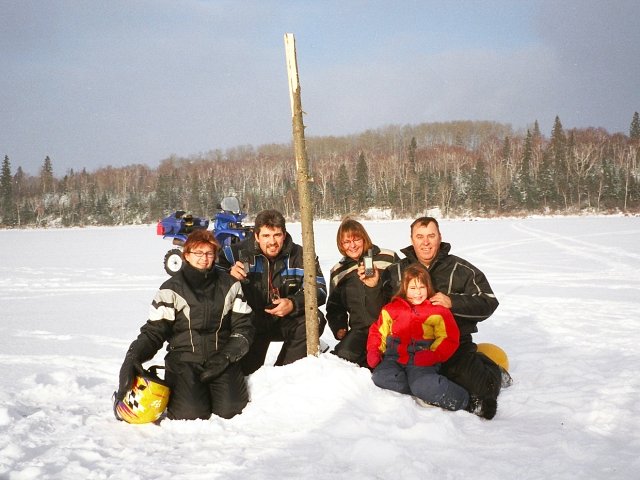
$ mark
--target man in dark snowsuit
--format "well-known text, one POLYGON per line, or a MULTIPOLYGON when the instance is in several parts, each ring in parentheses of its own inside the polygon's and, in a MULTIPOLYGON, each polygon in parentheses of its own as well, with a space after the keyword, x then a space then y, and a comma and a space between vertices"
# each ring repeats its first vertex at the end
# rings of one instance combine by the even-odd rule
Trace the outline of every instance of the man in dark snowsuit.
POLYGON ((420 217, 411 224, 411 235, 412 245, 400 250, 406 257, 383 271, 383 291, 386 302, 397 292, 404 269, 410 264, 419 262, 427 267, 437 293, 430 299, 433 304, 445 306, 451 310, 460 330, 460 346, 454 355, 442 365, 441 374, 468 390, 469 394, 484 398, 496 399, 501 389, 502 373, 499 366, 483 355, 477 352, 477 347, 472 338, 472 334, 477 332, 477 323, 488 318, 498 308, 498 302, 484 274, 472 264, 461 258, 450 254, 451 244, 442 241, 437 220, 431 217, 420 217))
MULTIPOLYGON (((303 286, 304 280, 303 248, 295 243, 286 231, 284 218, 281 213, 275 210, 266 210, 259 213, 255 218, 254 237, 233 245, 224 247, 217 266, 228 271, 231 276, 241 281, 245 296, 254 313, 253 321, 256 331, 255 338, 247 354, 241 361, 241 366, 245 376, 253 373, 264 364, 268 349, 272 341, 282 341, 283 345, 275 363, 276 366, 289 364, 307 356, 305 311, 303 286)), ((316 261, 317 306, 323 305, 326 300, 326 285, 317 258, 316 261)), ((326 323, 323 314, 318 310, 318 327, 320 336, 326 323)))

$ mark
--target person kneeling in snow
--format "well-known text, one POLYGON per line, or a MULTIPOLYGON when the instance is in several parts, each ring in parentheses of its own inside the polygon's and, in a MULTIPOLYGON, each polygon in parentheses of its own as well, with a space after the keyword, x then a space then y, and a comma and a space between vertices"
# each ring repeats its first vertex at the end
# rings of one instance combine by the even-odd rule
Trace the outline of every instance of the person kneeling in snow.
MULTIPOLYGON (((248 303, 254 312, 253 323, 256 329, 255 339, 248 353, 240 362, 244 374, 248 376, 252 374, 264 365, 271 342, 283 342, 275 362, 276 366, 288 365, 307 356, 307 347, 305 295, 304 291, 305 277, 303 254, 303 247, 293 242, 291 235, 286 230, 286 222, 282 213, 276 210, 263 210, 256 215, 254 226, 254 235, 239 243, 224 247, 218 260, 218 268, 226 271, 234 278, 243 283, 243 287, 248 303)), ((317 306, 323 305, 326 298, 326 285, 317 257, 315 261, 317 306)), ((316 309, 318 320, 318 337, 321 337, 326 321, 320 309, 316 309)))
POLYGON ((435 292, 427 269, 419 264, 412 264, 403 271, 399 292, 382 310, 377 321, 370 326, 367 344, 367 362, 373 369, 372 380, 378 387, 412 395, 425 402, 449 410, 466 410, 488 419, 494 418, 498 403, 492 398, 483 399, 470 395, 465 389, 439 374, 440 365, 452 356, 458 347, 460 332, 451 312, 447 308, 434 305, 428 300, 435 292))
POLYGON ((165 357, 166 374, 165 380, 171 390, 166 416, 171 419, 207 419, 213 414, 228 419, 242 412, 248 401, 248 388, 238 361, 247 353, 254 337, 253 312, 245 300, 240 283, 226 273, 214 268, 214 261, 220 247, 211 231, 199 228, 188 236, 183 248, 184 263, 180 271, 162 284, 151 305, 147 323, 141 327, 139 336, 129 347, 120 371, 119 388, 114 401, 121 401, 132 386, 136 376, 142 369, 142 363, 151 359, 167 340, 168 353, 165 357))

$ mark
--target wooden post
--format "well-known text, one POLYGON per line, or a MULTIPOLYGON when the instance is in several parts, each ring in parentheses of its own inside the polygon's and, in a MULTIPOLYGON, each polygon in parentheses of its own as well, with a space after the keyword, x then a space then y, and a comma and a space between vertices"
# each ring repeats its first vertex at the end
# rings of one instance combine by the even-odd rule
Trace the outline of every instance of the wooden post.
POLYGON ((313 215, 309 185, 310 180, 307 155, 305 142, 299 79, 294 34, 288 33, 284 37, 292 116, 294 147, 301 219, 304 269, 304 291, 307 346, 307 355, 319 355, 319 348, 317 290, 317 284, 316 259, 313 226, 313 215))

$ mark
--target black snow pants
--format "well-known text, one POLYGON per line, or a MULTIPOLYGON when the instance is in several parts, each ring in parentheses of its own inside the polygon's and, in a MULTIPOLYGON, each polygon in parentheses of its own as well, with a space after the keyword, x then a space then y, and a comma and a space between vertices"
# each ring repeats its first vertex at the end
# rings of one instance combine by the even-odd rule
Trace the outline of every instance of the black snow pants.
MULTIPOLYGON (((256 328, 255 336, 247 354, 239 361, 244 375, 249 376, 264 365, 271 342, 283 342, 281 349, 275 362, 275 366, 288 365, 307 356, 306 322, 304 315, 295 317, 286 316, 282 318, 269 316, 253 320, 256 328)), ((322 312, 318 311, 319 337, 323 332, 326 322, 322 312)))
POLYGON ((339 357, 363 367, 367 367, 366 357, 368 353, 366 349, 368 336, 368 329, 351 329, 340 342, 336 344, 333 353, 339 357))
POLYGON ((463 387, 472 395, 484 398, 497 398, 501 387, 501 374, 499 366, 487 357, 477 352, 477 345, 471 341, 461 341, 460 345, 458 349, 450 359, 443 364, 440 373, 452 381, 463 387))
POLYGON ((202 364, 180 361, 177 354, 169 354, 165 359, 166 370, 165 379, 171 390, 170 398, 167 408, 167 417, 171 419, 208 419, 212 414, 228 419, 242 412, 249 400, 247 385, 239 364, 233 363, 218 377, 209 383, 202 383, 199 377, 203 370, 202 364))

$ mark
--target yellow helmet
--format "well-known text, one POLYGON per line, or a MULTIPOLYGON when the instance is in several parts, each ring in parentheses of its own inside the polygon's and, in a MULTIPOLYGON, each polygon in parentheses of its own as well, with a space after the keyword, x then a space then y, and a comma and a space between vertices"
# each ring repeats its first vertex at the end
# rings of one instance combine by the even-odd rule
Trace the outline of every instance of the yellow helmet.
POLYGON ((508 372, 509 366, 509 361, 506 352, 495 344, 487 343, 478 343, 477 346, 477 351, 487 356, 494 362, 508 372))
POLYGON ((153 366, 148 370, 144 370, 142 374, 136 376, 132 388, 125 394, 124 399, 119 401, 114 400, 114 413, 117 419, 133 424, 141 424, 154 422, 160 418, 164 411, 168 403, 170 394, 170 389, 164 380, 159 378, 156 372, 157 368, 162 368, 164 367, 153 366))

